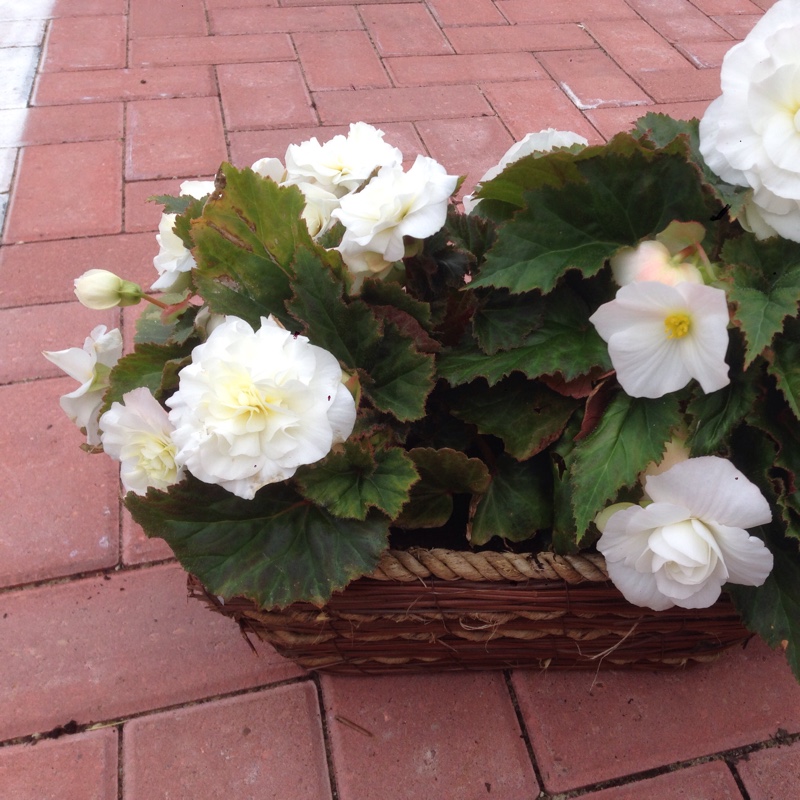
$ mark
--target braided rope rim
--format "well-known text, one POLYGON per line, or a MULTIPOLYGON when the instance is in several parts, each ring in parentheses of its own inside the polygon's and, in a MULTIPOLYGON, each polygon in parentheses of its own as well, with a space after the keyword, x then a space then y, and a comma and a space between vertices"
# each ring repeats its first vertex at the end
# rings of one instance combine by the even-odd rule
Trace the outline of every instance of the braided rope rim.
POLYGON ((549 552, 533 554, 485 551, 481 552, 459 551, 442 548, 431 549, 415 547, 407 550, 389 550, 384 553, 375 571, 367 577, 377 580, 402 582, 406 583, 433 577, 448 581, 463 580, 482 582, 545 580, 563 580, 571 584, 589 582, 604 582, 609 580, 604 559, 601 554, 589 553, 562 556, 549 552))

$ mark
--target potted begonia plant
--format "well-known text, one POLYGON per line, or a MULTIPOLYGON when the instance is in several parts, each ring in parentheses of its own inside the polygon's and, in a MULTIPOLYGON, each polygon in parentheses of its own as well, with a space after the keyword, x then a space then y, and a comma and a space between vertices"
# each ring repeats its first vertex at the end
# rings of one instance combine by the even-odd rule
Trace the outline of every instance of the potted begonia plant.
POLYGON ((419 155, 408 168, 381 131, 363 122, 321 144, 315 138, 289 147, 283 161, 267 157, 244 169, 223 163, 214 181, 184 182, 177 197, 164 197, 154 284, 149 292, 101 268, 75 279, 77 298, 91 309, 150 302, 139 321, 134 351, 123 356, 121 334, 98 326, 80 347, 45 354, 81 384, 61 404, 87 435, 87 447, 119 459, 126 507, 149 534, 161 536, 219 606, 244 597, 256 610, 321 607, 354 580, 374 574, 384 554, 422 547, 485 555, 499 572, 499 554, 587 555, 631 605, 656 611, 711 608, 725 591, 747 627, 786 651, 796 676, 800 670, 800 207, 800 0, 780 0, 723 62, 721 94, 698 124, 649 113, 630 131, 596 147, 570 132, 546 131, 526 137, 457 205, 460 180, 431 158, 419 155))

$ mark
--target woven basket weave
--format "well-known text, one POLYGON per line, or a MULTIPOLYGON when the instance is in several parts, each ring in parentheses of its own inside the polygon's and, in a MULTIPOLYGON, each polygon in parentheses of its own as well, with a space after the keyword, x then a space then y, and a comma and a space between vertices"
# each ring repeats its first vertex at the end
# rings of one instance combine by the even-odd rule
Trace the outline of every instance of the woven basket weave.
POLYGON ((724 650, 747 641, 749 637, 729 599, 724 596, 711 608, 694 610, 672 609, 658 613, 630 605, 609 582, 602 556, 590 554, 563 557, 548 553, 534 555, 413 548, 406 551, 387 551, 373 575, 353 582, 321 608, 301 602, 279 611, 260 610, 252 601, 239 598, 223 602, 206 591, 197 578, 189 577, 190 594, 237 621, 245 634, 253 634, 273 645, 277 651, 305 668, 347 674, 476 669, 534 668, 665 668, 712 660, 724 650))

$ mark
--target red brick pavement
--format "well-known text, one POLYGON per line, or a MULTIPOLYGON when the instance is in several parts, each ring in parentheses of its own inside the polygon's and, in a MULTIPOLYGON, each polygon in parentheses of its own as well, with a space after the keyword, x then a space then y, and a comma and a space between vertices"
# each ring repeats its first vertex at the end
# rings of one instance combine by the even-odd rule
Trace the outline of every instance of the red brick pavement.
POLYGON ((163 542, 148 540, 120 508, 112 463, 85 455, 56 401, 68 384, 39 353, 78 344, 96 324, 120 324, 129 343, 136 309, 98 314, 85 310, 72 298, 71 279, 90 267, 107 267, 149 285, 159 211, 144 200, 188 178, 209 177, 224 157, 245 165, 262 156, 282 156, 289 142, 338 133, 357 118, 380 125, 409 158, 424 151, 473 182, 526 132, 554 125, 602 142, 650 109, 685 117, 700 115, 717 93, 721 58, 750 29, 771 0, 364 0, 0 0, 0 393, 3 521, 0 527, 0 797, 6 800, 156 800, 263 800, 363 800, 586 797, 595 799, 787 800, 800 792, 800 691, 779 655, 756 643, 711 665, 672 674, 502 673, 347 679, 307 675, 262 646, 253 656, 233 624, 184 599, 183 575, 163 542))

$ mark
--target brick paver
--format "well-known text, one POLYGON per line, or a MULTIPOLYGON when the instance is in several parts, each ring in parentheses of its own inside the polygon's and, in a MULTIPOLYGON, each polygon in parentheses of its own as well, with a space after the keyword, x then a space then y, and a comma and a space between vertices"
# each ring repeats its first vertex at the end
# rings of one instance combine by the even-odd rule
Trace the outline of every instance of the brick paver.
MULTIPOLYGON (((0 273, 3 277, 0 287, 0 308, 5 307, 46 304, 74 300, 73 282, 75 277, 92 268, 102 268, 112 270, 146 286, 152 283, 155 275, 152 260, 158 249, 153 235, 139 234, 90 237, 30 243, 3 247, 0 251, 0 273)), ((70 345, 51 333, 50 349, 60 349, 70 345)), ((99 324, 103 320, 91 311, 81 325, 99 324)), ((71 339, 79 339, 89 331, 81 327, 82 333, 71 339)), ((176 183, 170 180, 170 187, 174 189, 176 183)))
POLYGON ((173 798, 228 798, 238 800, 261 800, 265 798, 284 798, 294 800, 330 800, 331 794, 316 688, 311 682, 306 682, 138 719, 126 725, 123 751, 124 795, 129 800, 151 800, 173 798))
POLYGON ((3 595, 0 604, 0 653, 2 657, 4 690, 0 698, 0 740, 23 736, 75 720, 79 724, 104 721, 279 681, 302 674, 300 670, 265 647, 257 647, 260 656, 252 653, 234 625, 197 602, 187 602, 184 573, 175 565, 165 565, 12 592, 3 595))
POLYGON ((153 281, 159 207, 145 202, 152 194, 175 192, 183 178, 210 178, 224 158, 243 167, 314 135, 324 141, 360 119, 379 125, 409 163, 425 152, 466 178, 463 193, 524 134, 549 127, 576 131, 596 144, 627 128, 645 111, 699 117, 719 91, 719 69, 726 52, 751 29, 772 0, 317 0, 0 0, 0 414, 7 424, 0 429, 0 505, 0 789, 2 800, 148 800, 193 798, 348 800, 534 798, 574 790, 593 800, 786 800, 799 794, 800 692, 780 655, 755 642, 712 665, 670 673, 513 673, 472 673, 374 678, 323 677, 319 683, 260 643, 254 656, 235 624, 186 598, 185 577, 163 539, 148 539, 119 504, 117 469, 109 459, 80 453, 81 436, 59 408, 58 397, 76 385, 42 358, 40 351, 78 345, 96 324, 120 325, 128 348, 140 308, 91 313, 74 302, 72 279, 93 266, 112 269, 148 287, 153 281), (30 741, 60 725, 61 738, 30 741))
POLYGON ((67 17, 54 20, 50 24, 41 71, 46 72, 56 72, 77 69, 94 69, 121 68, 125 66, 126 58, 125 35, 127 20, 122 15, 67 17))
POLYGON ((782 655, 768 650, 762 642, 752 641, 745 650, 732 653, 712 666, 668 673, 638 673, 610 672, 597 676, 585 673, 515 673, 514 682, 547 790, 565 791, 634 772, 771 739, 779 729, 800 733, 800 688, 787 670, 782 655), (742 687, 746 687, 747 699, 743 702, 742 687))
POLYGON ((137 101, 129 103, 127 107, 125 174, 128 180, 152 179, 173 176, 203 176, 215 173, 220 163, 226 159, 227 153, 219 102, 216 97, 199 97, 137 101))
POLYGON ((8 800, 97 800, 117 800, 117 734, 115 730, 101 730, 60 739, 13 746, 0 750, 0 790, 8 800))
POLYGON ((656 777, 594 792, 584 795, 585 800, 742 800, 743 796, 726 764, 717 761, 683 769, 656 777))
POLYGON ((33 105, 59 105, 84 102, 106 102, 119 100, 156 99, 171 97, 187 97, 208 96, 216 94, 216 89, 213 71, 210 66, 163 66, 165 67, 75 71, 59 73, 45 73, 39 76, 33 96, 33 105))
MULTIPOLYGON (((14 513, 5 515, 0 532, 0 588, 112 567, 118 562, 118 475, 114 465, 93 457, 75 461, 74 454, 83 439, 58 406, 60 396, 77 388, 77 382, 66 378, 0 385, 0 411, 5 419, 14 423, 0 427, 0 450, 5 458, 12 456, 15 469, 0 470, 0 497, 13 506, 14 513)), ((0 596, 0 616, 7 611, 4 596, 0 596)), ((0 684, 6 693, 8 673, 4 671, 0 684)), ((6 638, 0 647, 3 654, 11 642, 6 638)), ((61 332, 64 346, 71 344, 69 336, 61 332)), ((10 320, 6 316, 3 326, 4 332, 10 320)), ((38 359, 47 364, 39 354, 38 359)))
POLYGON ((800 746, 796 743, 793 745, 779 746, 750 754, 737 763, 737 769, 751 800, 782 800, 800 796, 800 746))
POLYGON ((3 240, 5 244, 48 239, 58 239, 116 233, 121 230, 122 177, 119 168, 122 156, 122 147, 119 141, 106 140, 97 142, 81 142, 33 146, 22 149, 16 188, 11 200, 3 240))
POLYGON ((332 677, 323 678, 326 709, 341 800, 398 800, 417 797, 490 798, 494 800, 513 800, 537 794, 538 787, 501 673, 479 674, 380 677, 370 681, 332 677))

